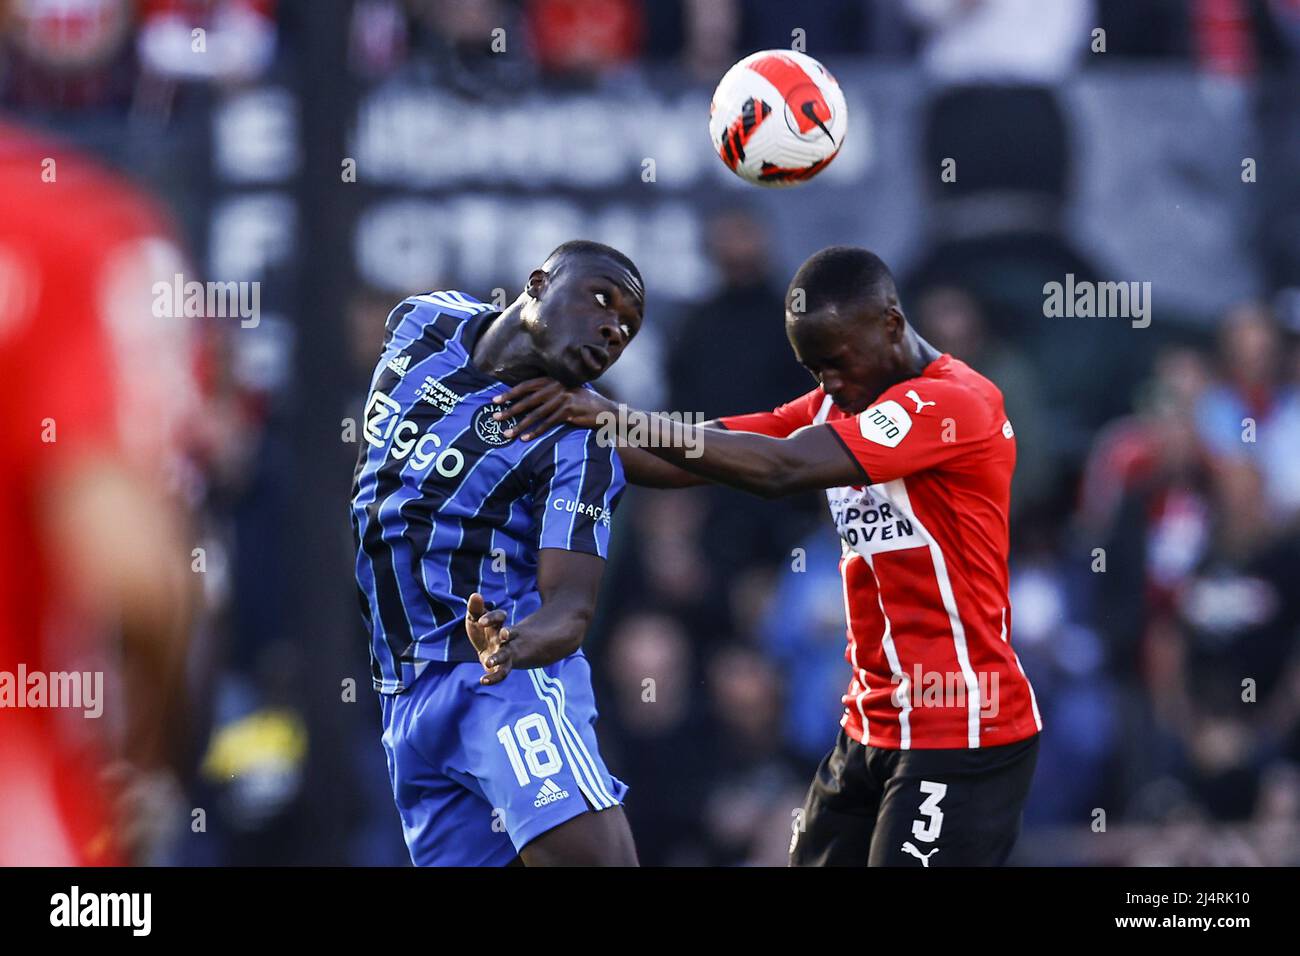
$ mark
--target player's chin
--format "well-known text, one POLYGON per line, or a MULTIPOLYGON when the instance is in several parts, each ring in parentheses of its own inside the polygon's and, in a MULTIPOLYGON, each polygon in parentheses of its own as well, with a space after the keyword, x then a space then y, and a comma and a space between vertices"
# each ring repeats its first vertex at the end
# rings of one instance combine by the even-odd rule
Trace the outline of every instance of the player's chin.
POLYGON ((861 399, 854 400, 848 399, 834 400, 834 405, 847 415, 856 415, 866 410, 871 405, 869 401, 861 399))
POLYGON ((598 379, 604 370, 597 370, 582 357, 581 349, 565 354, 565 360, 561 368, 557 369, 553 377, 563 385, 570 388, 577 387, 598 379))

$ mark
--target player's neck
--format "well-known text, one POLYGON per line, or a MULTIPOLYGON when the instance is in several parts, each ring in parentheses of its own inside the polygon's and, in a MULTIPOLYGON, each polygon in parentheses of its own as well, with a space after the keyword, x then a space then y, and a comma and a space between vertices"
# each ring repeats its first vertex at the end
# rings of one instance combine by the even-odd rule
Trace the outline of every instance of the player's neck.
POLYGON ((529 378, 543 376, 545 372, 537 358, 530 339, 518 329, 519 309, 518 305, 513 305, 491 320, 472 349, 471 360, 479 371, 509 384, 516 384, 529 378))
POLYGON ((942 353, 913 330, 909 328, 909 337, 904 379, 920 376, 931 363, 940 357, 942 353))

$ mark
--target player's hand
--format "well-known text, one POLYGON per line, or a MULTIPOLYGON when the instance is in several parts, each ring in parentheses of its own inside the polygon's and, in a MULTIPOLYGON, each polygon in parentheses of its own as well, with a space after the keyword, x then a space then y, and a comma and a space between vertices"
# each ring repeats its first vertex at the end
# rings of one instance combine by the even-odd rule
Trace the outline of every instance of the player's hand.
POLYGON ((567 388, 553 379, 542 377, 527 380, 516 385, 507 392, 494 398, 494 404, 510 404, 509 412, 496 412, 494 417, 515 417, 516 425, 503 433, 508 437, 520 436, 525 442, 557 425, 568 424, 583 428, 593 429, 599 426, 598 416, 601 412, 616 411, 614 403, 590 389, 578 387, 567 388))
POLYGON ((480 678, 480 683, 484 685, 496 684, 505 679, 513 665, 513 649, 509 644, 512 636, 510 630, 503 626, 507 616, 503 610, 487 610, 482 594, 475 592, 470 597, 467 610, 466 625, 467 634, 487 673, 480 678))

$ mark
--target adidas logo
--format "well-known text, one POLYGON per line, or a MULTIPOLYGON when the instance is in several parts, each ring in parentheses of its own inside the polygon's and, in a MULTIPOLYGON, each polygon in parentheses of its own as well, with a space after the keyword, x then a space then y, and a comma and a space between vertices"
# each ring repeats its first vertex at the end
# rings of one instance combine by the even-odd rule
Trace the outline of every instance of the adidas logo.
POLYGON ((408 354, 396 357, 388 362, 386 366, 400 377, 404 377, 409 367, 411 356, 408 354))
POLYGON ((557 786, 551 779, 546 778, 534 801, 534 806, 539 808, 570 796, 568 791, 557 786))

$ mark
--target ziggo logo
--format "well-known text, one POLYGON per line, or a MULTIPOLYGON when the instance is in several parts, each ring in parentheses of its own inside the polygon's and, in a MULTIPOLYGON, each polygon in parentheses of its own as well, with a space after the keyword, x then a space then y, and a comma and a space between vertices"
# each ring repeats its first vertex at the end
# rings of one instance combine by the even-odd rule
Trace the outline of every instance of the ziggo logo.
POLYGON ((438 474, 446 478, 456 477, 464 468, 465 460, 461 452, 454 448, 441 449, 441 439, 431 431, 419 436, 419 427, 415 422, 400 419, 401 406, 381 391, 375 390, 364 412, 363 434, 367 442, 378 448, 384 448, 391 439, 393 459, 401 460, 411 456, 411 465, 415 470, 422 471, 433 465, 438 474))

